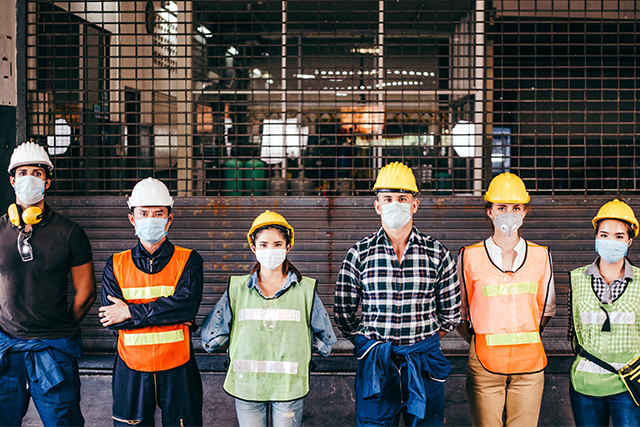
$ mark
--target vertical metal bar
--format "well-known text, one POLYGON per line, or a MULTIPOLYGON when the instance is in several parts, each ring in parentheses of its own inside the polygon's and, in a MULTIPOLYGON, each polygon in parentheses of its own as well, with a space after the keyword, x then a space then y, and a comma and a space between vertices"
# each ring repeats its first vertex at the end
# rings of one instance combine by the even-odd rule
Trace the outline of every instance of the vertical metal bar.
MULTIPOLYGON (((380 127, 381 130, 384 126, 386 115, 384 100, 385 97, 383 89, 384 77, 384 23, 385 19, 384 8, 384 0, 379 0, 378 5, 378 42, 379 52, 377 57, 378 61, 377 68, 377 78, 378 86, 377 97, 378 103, 377 110, 378 108, 377 120, 382 120, 380 127)), ((382 157, 383 150, 382 145, 382 133, 377 134, 377 142, 375 170, 373 176, 376 177, 383 164, 382 157)))
POLYGON ((484 48, 485 38, 485 0, 477 0, 475 14, 475 33, 474 37, 475 41, 474 45, 475 67, 475 90, 474 111, 475 137, 475 149, 473 165, 474 173, 473 183, 474 195, 480 196, 482 189, 482 177, 483 145, 485 129, 484 120, 484 59, 485 52, 484 48))
POLYGON ((282 163, 282 178, 285 179, 285 195, 287 191, 286 189, 287 167, 287 145, 286 147, 287 139, 286 129, 287 117, 286 111, 287 105, 287 85, 286 76, 287 54, 287 0, 282 0, 282 27, 281 44, 282 48, 281 67, 281 115, 283 123, 282 136, 283 134, 283 155, 284 159, 282 163))

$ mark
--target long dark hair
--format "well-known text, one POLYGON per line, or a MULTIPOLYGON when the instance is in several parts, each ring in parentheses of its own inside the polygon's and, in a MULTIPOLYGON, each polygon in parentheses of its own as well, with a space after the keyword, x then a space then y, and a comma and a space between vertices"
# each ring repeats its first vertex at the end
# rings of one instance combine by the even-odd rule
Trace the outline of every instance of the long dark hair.
MULTIPOLYGON (((291 244, 291 239, 290 235, 289 230, 284 227, 277 225, 268 225, 259 228, 251 235, 252 245, 256 246, 255 245, 255 241, 259 233, 269 229, 273 229, 277 231, 285 241, 288 248, 291 244)), ((287 259, 281 265, 282 270, 282 274, 286 276, 291 270, 296 276, 298 281, 302 280, 302 275, 294 265, 287 259)), ((257 261, 256 263, 250 272, 251 275, 255 272, 260 273, 261 264, 257 261)))

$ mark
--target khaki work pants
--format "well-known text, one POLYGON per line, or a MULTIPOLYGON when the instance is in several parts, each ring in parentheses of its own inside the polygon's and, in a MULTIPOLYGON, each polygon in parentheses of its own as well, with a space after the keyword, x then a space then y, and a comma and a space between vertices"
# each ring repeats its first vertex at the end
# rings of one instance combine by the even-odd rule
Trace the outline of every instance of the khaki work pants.
POLYGON ((482 366, 476 354, 474 340, 472 339, 470 348, 466 386, 467 395, 471 408, 473 427, 496 427, 504 425, 508 427, 537 427, 544 386, 544 372, 520 375, 504 375, 491 373, 482 366), (503 425, 503 412, 506 412, 506 421, 503 425))

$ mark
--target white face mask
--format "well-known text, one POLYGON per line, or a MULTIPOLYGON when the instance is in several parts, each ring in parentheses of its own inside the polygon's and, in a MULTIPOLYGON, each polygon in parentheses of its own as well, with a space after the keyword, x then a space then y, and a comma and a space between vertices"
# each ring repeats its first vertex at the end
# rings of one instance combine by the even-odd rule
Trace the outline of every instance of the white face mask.
POLYGON ((381 205, 380 206, 382 213, 382 222, 389 227, 396 230, 400 229, 407 225, 411 219, 411 204, 407 203, 402 203, 395 201, 390 203, 381 205))
POLYGON ((256 259, 262 266, 271 271, 274 270, 282 264, 286 258, 287 250, 285 249, 256 249, 256 259))
POLYGON ((14 190, 19 201, 27 205, 34 205, 40 202, 44 198, 45 186, 46 182, 32 175, 25 175, 27 176, 22 176, 15 179, 14 190))
POLYGON ((504 234, 509 237, 514 233, 522 226, 523 222, 523 217, 517 214, 509 213, 504 213, 496 216, 493 221, 494 226, 504 234))

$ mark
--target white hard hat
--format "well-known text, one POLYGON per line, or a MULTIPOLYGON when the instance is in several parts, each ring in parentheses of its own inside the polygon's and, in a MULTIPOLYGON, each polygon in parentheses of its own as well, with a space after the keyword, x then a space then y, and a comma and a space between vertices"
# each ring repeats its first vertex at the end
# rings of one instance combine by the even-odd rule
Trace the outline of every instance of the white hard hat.
POLYGON ((152 206, 160 206, 173 207, 174 201, 164 183, 154 178, 150 177, 137 183, 133 189, 127 203, 131 210, 135 207, 152 206))
POLYGON ((17 167, 25 165, 37 165, 47 169, 49 173, 52 171, 54 167, 48 155, 43 147, 36 143, 32 142, 24 142, 15 148, 11 156, 8 171, 10 173, 17 167))

